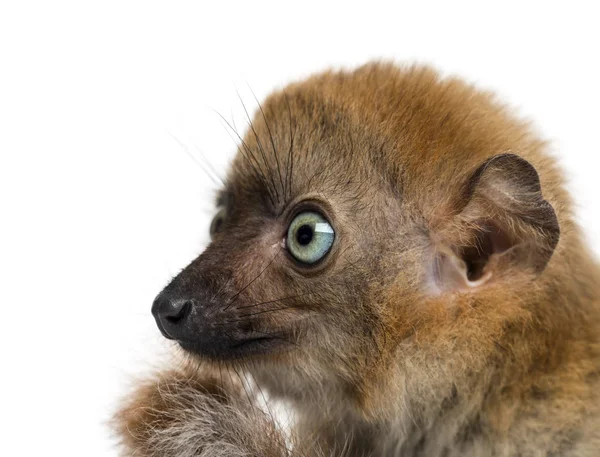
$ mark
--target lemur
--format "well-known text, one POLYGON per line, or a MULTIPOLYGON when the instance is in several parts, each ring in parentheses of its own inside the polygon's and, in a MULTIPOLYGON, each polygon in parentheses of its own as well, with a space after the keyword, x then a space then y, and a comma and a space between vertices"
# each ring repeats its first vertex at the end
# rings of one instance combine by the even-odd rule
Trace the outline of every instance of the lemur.
POLYGON ((240 144, 218 197, 209 247, 162 290, 151 307, 159 330, 183 350, 183 360, 140 382, 114 418, 124 455, 139 457, 345 456, 466 457, 600 457, 600 270, 576 222, 563 175, 546 142, 492 95, 456 78, 442 77, 432 68, 376 62, 351 70, 326 71, 275 92, 260 106, 240 144), (284 402, 294 416, 289 430, 272 416, 268 402, 284 402))

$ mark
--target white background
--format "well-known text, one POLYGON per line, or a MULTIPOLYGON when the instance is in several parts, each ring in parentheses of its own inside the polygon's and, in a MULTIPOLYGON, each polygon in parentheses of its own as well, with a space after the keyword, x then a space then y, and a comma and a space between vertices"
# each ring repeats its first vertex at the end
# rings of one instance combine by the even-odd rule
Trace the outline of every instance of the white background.
POLYGON ((148 311, 154 296, 168 280, 198 254, 206 243, 214 186, 171 134, 198 155, 197 147, 217 170, 223 171, 235 147, 216 111, 243 126, 243 111, 237 93, 254 110, 250 86, 259 99, 283 84, 329 66, 353 66, 374 58, 423 61, 494 90, 537 124, 566 168, 582 224, 588 229, 590 248, 600 253, 598 188, 600 79, 598 14, 592 2, 482 2, 363 2, 355 6, 348 2, 213 2, 41 1, 37 3, 16 0, 0 2, 0 352, 1 356, 0 453, 7 456, 116 456, 103 424, 131 376, 142 372, 170 348, 161 338, 148 311))

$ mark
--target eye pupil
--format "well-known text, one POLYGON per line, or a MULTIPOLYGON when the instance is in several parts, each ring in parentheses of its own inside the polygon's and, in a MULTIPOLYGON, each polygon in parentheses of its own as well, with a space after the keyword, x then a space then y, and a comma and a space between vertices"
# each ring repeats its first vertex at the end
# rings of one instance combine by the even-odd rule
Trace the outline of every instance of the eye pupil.
POLYGON ((312 227, 306 224, 300 227, 296 233, 296 237, 297 241, 300 245, 304 246, 308 245, 312 241, 314 233, 312 227))

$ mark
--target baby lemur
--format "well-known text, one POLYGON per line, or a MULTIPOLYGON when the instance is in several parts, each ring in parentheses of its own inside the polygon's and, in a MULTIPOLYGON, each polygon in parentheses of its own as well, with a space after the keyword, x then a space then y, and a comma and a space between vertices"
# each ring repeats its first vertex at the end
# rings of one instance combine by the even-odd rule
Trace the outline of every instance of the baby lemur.
POLYGON ((350 71, 327 71, 272 94, 258 111, 240 145, 218 200, 218 213, 211 227, 212 243, 159 294, 151 309, 161 332, 183 349, 183 361, 139 384, 114 419, 126 455, 141 457, 299 456, 548 457, 600 457, 600 272, 576 223, 560 169, 527 124, 512 116, 493 96, 456 79, 442 78, 431 69, 375 63, 350 71), (283 401, 293 413, 292 427, 280 427, 271 413, 271 401, 283 401))

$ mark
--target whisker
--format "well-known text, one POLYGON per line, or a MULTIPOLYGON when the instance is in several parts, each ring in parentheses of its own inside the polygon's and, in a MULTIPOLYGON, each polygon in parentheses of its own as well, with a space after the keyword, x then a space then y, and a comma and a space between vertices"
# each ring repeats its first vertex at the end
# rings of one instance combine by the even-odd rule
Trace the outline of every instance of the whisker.
POLYGON ((184 151, 202 170, 213 182, 217 186, 225 185, 223 181, 214 170, 208 163, 204 164, 190 151, 189 147, 180 140, 174 135, 170 132, 167 132, 181 147, 184 151))
POLYGON ((288 151, 288 157, 286 165, 286 180, 289 181, 288 187, 290 194, 290 199, 292 194, 293 176, 293 167, 294 159, 293 154, 295 134, 295 127, 293 127, 291 109, 288 96, 284 89, 283 93, 286 101, 288 113, 290 134, 290 143, 288 151))
POLYGON ((270 191, 264 172, 258 161, 256 157, 252 152, 251 149, 239 133, 235 124, 232 125, 224 116, 217 112, 216 113, 220 116, 221 120, 225 123, 227 128, 225 129, 236 145, 244 157, 249 163, 257 174, 261 179, 267 185, 267 189, 270 191), (234 132, 240 143, 239 146, 231 134, 231 132, 234 132))
POLYGON ((235 368, 233 365, 229 365, 230 369, 226 369, 226 373, 228 374, 232 387, 236 386, 233 380, 232 374, 232 370, 235 370, 235 368))
POLYGON ((243 100, 238 91, 237 95, 241 103, 247 118, 248 126, 252 132, 255 138, 258 147, 263 159, 264 164, 267 167, 268 175, 272 183, 273 187, 277 197, 277 201, 280 202, 279 193, 276 186, 275 181, 269 167, 267 157, 259 137, 255 129, 243 100))
POLYGON ((240 319, 227 320, 227 321, 215 323, 212 325, 219 326, 225 326, 236 323, 250 323, 254 321, 253 319, 246 319, 244 318, 257 315, 273 313, 275 312, 289 310, 296 310, 303 309, 305 310, 309 307, 287 306, 273 309, 265 310, 258 312, 254 313, 250 313, 238 316, 240 319))
POLYGON ((221 388, 225 389, 226 392, 224 381, 223 378, 223 370, 224 368, 226 372, 228 372, 228 370, 226 366, 224 367, 224 363, 222 360, 218 360, 219 373, 221 385, 221 388))
MULTIPOLYGON (((216 300, 224 289, 227 287, 233 278, 233 275, 229 275, 229 278, 224 282, 216 293, 211 297, 211 301, 216 300)), ((208 315, 210 316, 214 315, 218 310, 217 306, 215 309, 208 315)))
POLYGON ((258 106, 261 113, 267 129, 269 136, 273 152, 276 162, 280 183, 282 187, 283 197, 285 202, 286 196, 286 187, 284 183, 281 171, 281 168, 273 136, 270 127, 263 109, 261 104, 252 90, 248 83, 248 87, 254 98, 258 106))
MULTIPOLYGON (((267 410, 269 416, 273 424, 276 424, 276 420, 271 409, 264 393, 260 385, 257 381, 255 377, 250 371, 246 370, 246 374, 248 374, 252 379, 254 384, 258 390, 263 400, 265 406, 267 410)), ((253 368, 255 368, 256 364, 253 360, 252 363, 253 368)))
POLYGON ((231 298, 229 303, 226 307, 225 310, 227 310, 235 301, 243 291, 244 291, 252 284, 269 268, 281 251, 281 247, 275 255, 257 276, 253 279, 245 286, 240 290, 231 298))
MULTIPOLYGON (((240 142, 240 146, 238 146, 238 150, 251 167, 263 184, 267 192, 267 194, 273 206, 277 206, 275 202, 273 194, 267 179, 258 161, 247 144, 239 134, 234 126, 222 115, 216 111, 215 112, 227 126, 229 130, 225 129, 230 135, 230 130, 236 135, 240 142), (251 157, 254 161, 252 163, 251 157)), ((237 145, 234 139, 234 143, 237 145)))
POLYGON ((247 397, 249 403, 251 407, 254 411, 255 413, 255 408, 254 401, 252 401, 251 397, 245 384, 243 380, 242 379, 240 374, 235 366, 232 366, 232 368, 238 377, 242 386, 243 389, 247 397))
POLYGON ((225 182, 211 163, 206 157, 206 156, 202 150, 195 144, 193 144, 194 149, 200 154, 200 157, 203 161, 206 166, 213 174, 222 184, 224 186, 225 186, 225 182))
MULTIPOLYGON (((265 156, 261 153, 263 160, 262 166, 257 157, 252 151, 252 150, 246 141, 242 139, 238 132, 237 126, 232 116, 233 127, 230 126, 236 134, 242 143, 247 154, 249 154, 253 159, 260 171, 263 183, 266 189, 271 193, 274 191, 278 201, 279 201, 279 197, 274 183, 270 174, 269 164, 264 160, 265 156), (271 183, 269 183, 267 176, 271 177, 271 183), (266 170, 263 170, 263 164, 266 170)), ((263 152, 259 146, 259 152, 263 152)), ((248 115, 247 111, 246 113, 247 117, 248 115)), ((250 121, 248 121, 248 122, 250 126, 250 121)), ((239 98, 239 92, 238 95, 239 98)))
POLYGON ((244 314, 237 316, 241 318, 253 316, 257 315, 266 314, 274 312, 281 311, 289 309, 298 309, 298 307, 294 306, 285 306, 287 307, 282 307, 274 309, 264 310, 253 313, 244 314))
POLYGON ((238 307, 235 308, 239 310, 251 308, 262 305, 274 303, 282 301, 289 299, 293 299, 305 296, 314 294, 314 292, 310 292, 308 293, 300 294, 281 298, 273 300, 266 301, 246 306, 238 307))

